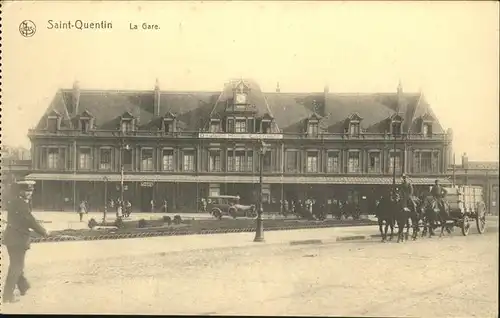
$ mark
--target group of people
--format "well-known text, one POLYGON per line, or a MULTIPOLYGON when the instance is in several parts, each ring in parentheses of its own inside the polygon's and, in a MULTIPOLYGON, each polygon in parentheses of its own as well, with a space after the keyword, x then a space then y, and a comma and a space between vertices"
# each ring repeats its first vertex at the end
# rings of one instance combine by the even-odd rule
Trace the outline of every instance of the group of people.
MULTIPOLYGON (((408 207, 416 211, 417 204, 416 206, 414 189, 412 183, 408 180, 406 175, 403 174, 401 182, 399 191, 401 202, 403 205, 403 207, 408 207)), ((439 184, 439 180, 435 179, 435 183, 430 190, 430 194, 437 204, 441 212, 444 213, 445 207, 445 202, 444 200, 447 194, 446 189, 439 184)))

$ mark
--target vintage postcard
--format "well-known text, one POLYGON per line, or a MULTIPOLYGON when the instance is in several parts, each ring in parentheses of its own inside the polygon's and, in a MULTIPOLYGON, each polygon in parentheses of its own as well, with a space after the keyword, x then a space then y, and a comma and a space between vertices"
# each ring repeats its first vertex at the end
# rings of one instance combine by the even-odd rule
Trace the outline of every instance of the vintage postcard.
POLYGON ((1 1, 1 255, 1 314, 110 314, 407 317, 498 317, 499 93, 499 6, 497 2, 219 1, 1 1))

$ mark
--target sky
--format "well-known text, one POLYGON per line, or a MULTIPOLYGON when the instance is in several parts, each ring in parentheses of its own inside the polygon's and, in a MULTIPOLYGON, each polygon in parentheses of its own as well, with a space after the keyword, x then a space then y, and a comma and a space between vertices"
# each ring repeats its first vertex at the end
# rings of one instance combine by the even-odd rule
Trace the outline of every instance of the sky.
POLYGON ((256 79, 263 91, 274 91, 278 81, 282 92, 321 92, 326 84, 332 92, 395 92, 400 80, 406 93, 422 91, 445 129, 453 128, 456 159, 465 151, 471 160, 498 160, 499 92, 499 10, 497 2, 224 2, 154 2, 128 1, 113 2, 57 1, 27 2, 4 2, 2 6, 2 144, 29 146, 27 131, 38 123, 58 88, 70 88, 77 79, 82 89, 153 89, 157 77, 162 90, 221 90, 227 79, 243 77, 256 79), (113 28, 104 30, 48 29, 48 20, 58 21, 111 22, 113 28), (32 20, 38 28, 32 37, 22 37, 18 27, 23 20, 32 20), (141 30, 141 23, 157 24, 160 30, 141 30), (140 30, 130 30, 130 24, 137 24, 140 30))

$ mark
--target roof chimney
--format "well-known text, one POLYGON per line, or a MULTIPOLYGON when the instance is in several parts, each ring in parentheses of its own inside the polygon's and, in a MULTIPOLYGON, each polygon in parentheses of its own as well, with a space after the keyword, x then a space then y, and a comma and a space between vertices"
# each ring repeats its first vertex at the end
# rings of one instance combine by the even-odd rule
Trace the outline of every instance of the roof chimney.
POLYGON ((277 82, 276 91, 278 94, 280 91, 280 87, 279 82, 277 82))
POLYGON ((467 153, 464 152, 462 156, 462 167, 466 169, 468 168, 468 158, 467 153))
POLYGON ((157 77, 155 84, 154 93, 154 116, 159 117, 160 115, 160 92, 159 81, 157 77))
POLYGON ((324 89, 324 93, 327 94, 329 93, 329 85, 327 85, 329 84, 325 85, 324 89))
POLYGON ((73 84, 72 95, 72 116, 75 116, 77 113, 78 115, 78 110, 80 98, 80 86, 78 81, 75 81, 73 84))

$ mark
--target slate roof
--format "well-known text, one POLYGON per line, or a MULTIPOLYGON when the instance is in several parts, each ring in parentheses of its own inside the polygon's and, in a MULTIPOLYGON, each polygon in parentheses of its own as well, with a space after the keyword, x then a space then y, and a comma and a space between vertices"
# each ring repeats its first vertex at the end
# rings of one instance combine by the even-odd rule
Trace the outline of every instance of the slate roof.
MULTIPOLYGON (((61 129, 71 129, 71 120, 86 111, 94 116, 95 129, 113 130, 118 128, 121 116, 127 111, 137 118, 138 129, 152 129, 160 123, 160 118, 169 112, 175 115, 177 120, 177 127, 186 131, 197 131, 206 127, 210 117, 222 116, 227 103, 232 103, 234 80, 224 84, 222 91, 209 92, 191 91, 159 91, 160 101, 159 116, 155 116, 155 93, 153 89, 145 91, 97 90, 80 90, 79 106, 73 105, 72 89, 61 89, 57 91, 50 105, 36 127, 38 129, 45 129, 47 115, 55 110, 62 116, 61 129)), ((398 111, 398 93, 370 93, 348 94, 332 92, 326 93, 306 93, 262 92, 258 84, 252 80, 243 80, 250 90, 248 99, 258 117, 268 114, 275 119, 276 129, 286 133, 303 132, 305 121, 315 113, 321 117, 320 126, 326 131, 332 133, 343 133, 349 116, 356 113, 362 118, 360 125, 364 131, 376 133, 383 133, 389 130, 390 117, 398 111)), ((443 129, 429 105, 421 93, 404 93, 402 97, 405 102, 406 113, 400 114, 404 121, 404 131, 420 132, 421 116, 425 115, 434 119, 432 129, 433 133, 444 133, 443 129)))

